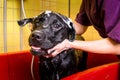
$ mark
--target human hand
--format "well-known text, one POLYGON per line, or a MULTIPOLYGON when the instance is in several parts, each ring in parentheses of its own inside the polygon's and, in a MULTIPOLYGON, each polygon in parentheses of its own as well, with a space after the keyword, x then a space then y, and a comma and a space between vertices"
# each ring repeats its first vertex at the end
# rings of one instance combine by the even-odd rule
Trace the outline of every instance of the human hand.
POLYGON ((63 51, 68 49, 71 48, 69 44, 70 41, 66 39, 64 41, 58 44, 54 47, 53 48, 48 50, 48 54, 50 54, 46 56, 47 58, 51 57, 55 57, 55 56, 63 51))

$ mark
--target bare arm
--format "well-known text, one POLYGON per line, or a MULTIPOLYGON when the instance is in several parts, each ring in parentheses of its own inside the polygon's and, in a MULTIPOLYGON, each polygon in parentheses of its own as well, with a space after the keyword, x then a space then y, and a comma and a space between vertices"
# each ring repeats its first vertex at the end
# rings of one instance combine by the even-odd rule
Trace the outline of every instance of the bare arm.
POLYGON ((69 46, 72 48, 83 50, 89 52, 95 53, 106 54, 120 54, 120 43, 118 43, 113 40, 109 38, 104 38, 104 39, 93 41, 80 41, 76 40, 72 42, 69 42, 69 46))
POLYGON ((77 35, 81 35, 82 34, 86 31, 88 27, 80 24, 75 21, 74 22, 74 27, 77 35))
POLYGON ((55 56, 64 50, 66 50, 70 48, 72 48, 82 50, 93 53, 108 54, 117 54, 115 55, 119 54, 120 56, 120 43, 118 43, 109 38, 104 38, 104 39, 93 41, 82 41, 76 40, 72 42, 71 42, 68 40, 67 39, 65 40, 61 43, 56 46, 48 51, 49 54, 51 51, 54 51, 51 56, 55 56))
MULTIPOLYGON (((120 43, 118 43, 113 40, 109 38, 107 38, 103 39, 94 41, 81 41, 75 40, 71 45, 72 48, 79 49, 90 52, 97 53, 105 53, 107 54, 110 53, 108 54, 112 53, 110 54, 115 53, 113 54, 117 53, 115 54, 120 54, 120 43)), ((87 30, 87 26, 82 25, 78 23, 75 21, 74 22, 76 33, 81 35, 82 34, 87 30)))

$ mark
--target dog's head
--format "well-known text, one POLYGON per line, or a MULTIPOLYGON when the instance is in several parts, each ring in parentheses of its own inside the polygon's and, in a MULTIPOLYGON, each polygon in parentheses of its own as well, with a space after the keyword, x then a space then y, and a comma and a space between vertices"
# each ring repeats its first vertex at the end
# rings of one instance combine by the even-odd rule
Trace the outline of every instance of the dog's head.
POLYGON ((18 23, 21 27, 22 26, 28 23, 32 23, 32 28, 31 33, 29 39, 29 44, 31 47, 31 51, 33 55, 43 56, 48 54, 47 51, 49 49, 53 47, 64 40, 65 39, 70 39, 68 40, 73 41, 75 38, 75 32, 72 21, 68 18, 65 16, 58 13, 57 13, 50 11, 46 11, 37 16, 33 18, 29 18, 18 21, 18 23))

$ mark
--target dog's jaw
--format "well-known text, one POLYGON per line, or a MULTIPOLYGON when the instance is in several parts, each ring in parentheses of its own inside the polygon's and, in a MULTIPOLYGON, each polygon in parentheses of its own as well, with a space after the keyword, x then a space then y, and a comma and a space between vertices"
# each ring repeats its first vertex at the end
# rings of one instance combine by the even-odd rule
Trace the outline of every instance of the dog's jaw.
POLYGON ((30 50, 33 55, 38 56, 44 56, 48 54, 46 49, 43 49, 39 47, 31 46, 31 49, 30 50))

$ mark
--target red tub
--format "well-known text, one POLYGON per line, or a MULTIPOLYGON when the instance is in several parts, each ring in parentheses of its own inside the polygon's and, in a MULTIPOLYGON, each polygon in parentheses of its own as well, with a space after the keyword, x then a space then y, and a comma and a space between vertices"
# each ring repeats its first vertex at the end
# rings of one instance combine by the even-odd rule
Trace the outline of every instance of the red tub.
POLYGON ((120 80, 120 63, 118 62, 114 63, 106 64, 104 65, 92 68, 89 69, 82 72, 77 73, 62 79, 63 80, 120 80))
MULTIPOLYGON (((106 55, 94 54, 90 53, 88 56, 87 67, 88 69, 86 70, 72 75, 64 78, 61 80, 120 80, 120 66, 118 61, 120 60, 114 55, 106 55)), ((31 62, 32 56, 29 51, 22 51, 18 52, 13 52, 3 53, 5 54, 1 53, 0 56, 0 80, 32 80, 31 71, 31 62)), ((34 64, 33 70, 34 69, 35 80, 40 80, 39 78, 38 71, 39 67, 38 69, 38 59, 39 58, 35 57, 34 64)))
MULTIPOLYGON (((16 52, 2 53, 0 55, 0 80, 33 80, 31 74, 31 62, 32 56, 29 51, 19 51, 21 52, 16 52)), ((39 80, 38 71, 38 61, 37 57, 35 57, 34 64, 34 72, 36 80, 39 80)))

